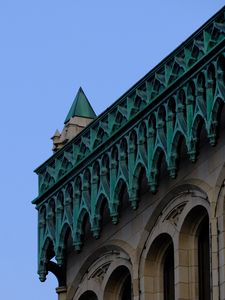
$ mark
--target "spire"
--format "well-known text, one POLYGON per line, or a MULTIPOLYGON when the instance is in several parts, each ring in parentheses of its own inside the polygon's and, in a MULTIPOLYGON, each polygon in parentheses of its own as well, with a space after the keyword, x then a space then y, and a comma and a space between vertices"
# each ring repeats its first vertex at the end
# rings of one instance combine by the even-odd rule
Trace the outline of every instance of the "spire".
POLYGON ((76 117, 80 117, 94 119, 96 118, 96 115, 84 92, 82 88, 80 87, 75 98, 67 116, 64 123, 65 124, 72 118, 76 116, 76 117))
POLYGON ((64 127, 61 133, 57 130, 52 138, 53 142, 53 151, 55 152, 62 148, 63 146, 78 134, 90 123, 96 118, 96 115, 88 100, 81 87, 80 87, 75 98, 67 116, 64 123, 64 127))

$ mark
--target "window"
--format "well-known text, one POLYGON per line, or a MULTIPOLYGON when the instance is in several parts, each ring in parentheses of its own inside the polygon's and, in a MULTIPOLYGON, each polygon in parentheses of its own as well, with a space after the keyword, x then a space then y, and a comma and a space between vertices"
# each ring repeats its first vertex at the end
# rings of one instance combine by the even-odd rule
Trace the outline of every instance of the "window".
POLYGON ((108 280, 107 284, 105 288, 103 300, 129 300, 133 299, 132 285, 131 276, 129 269, 125 266, 119 266, 113 271, 108 280))
POLYGON ((91 291, 88 291, 84 293, 79 299, 80 300, 98 300, 98 299, 95 293, 91 291))
POLYGON ((175 292, 174 287, 174 254, 173 245, 171 244, 166 251, 164 259, 163 272, 163 278, 164 296, 164 300, 174 300, 174 296, 175 292))
POLYGON ((124 283, 123 282, 123 286, 121 292, 121 300, 131 300, 131 278, 130 274, 129 274, 126 279, 124 283))
POLYGON ((205 217, 203 221, 202 221, 199 229, 198 242, 198 259, 199 291, 199 300, 209 300, 210 298, 210 265, 209 244, 209 224, 208 217, 205 217))

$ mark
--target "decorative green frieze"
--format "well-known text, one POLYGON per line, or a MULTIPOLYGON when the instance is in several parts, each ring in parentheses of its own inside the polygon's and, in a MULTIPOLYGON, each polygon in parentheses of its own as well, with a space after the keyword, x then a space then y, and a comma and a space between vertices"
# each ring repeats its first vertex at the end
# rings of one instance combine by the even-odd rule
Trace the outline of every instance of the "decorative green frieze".
MULTIPOLYGON (((76 137, 61 150, 36 170, 39 177, 39 195, 41 195, 77 166, 81 161, 86 160, 88 156, 100 146, 104 144, 126 124, 127 125, 145 109, 157 103, 159 96, 164 94, 170 88, 177 84, 178 80, 188 75, 190 71, 198 65, 203 63, 210 53, 218 47, 225 38, 224 11, 223 9, 210 20, 186 41, 136 84, 107 110, 101 115, 77 137, 76 137)), ((65 121, 69 118, 74 111, 69 113, 65 121)))
POLYGON ((216 144, 219 121, 220 108, 225 101, 225 7, 211 19, 185 42, 126 93, 113 105, 94 121, 76 137, 41 166, 36 171, 39 176, 39 197, 32 202, 37 205, 39 220, 39 278, 44 281, 49 268, 50 259, 55 256, 58 268, 63 271, 64 262, 65 242, 67 235, 71 234, 73 246, 76 251, 80 251, 82 247, 84 228, 83 224, 88 220, 93 236, 99 238, 101 230, 102 207, 106 206, 113 223, 119 222, 119 207, 121 203, 121 194, 126 192, 132 209, 137 209, 140 189, 140 177, 145 174, 148 188, 155 194, 159 186, 160 165, 163 160, 170 178, 175 178, 178 170, 178 163, 182 145, 190 160, 194 163, 198 156, 198 152, 201 128, 203 128, 212 147, 216 144))

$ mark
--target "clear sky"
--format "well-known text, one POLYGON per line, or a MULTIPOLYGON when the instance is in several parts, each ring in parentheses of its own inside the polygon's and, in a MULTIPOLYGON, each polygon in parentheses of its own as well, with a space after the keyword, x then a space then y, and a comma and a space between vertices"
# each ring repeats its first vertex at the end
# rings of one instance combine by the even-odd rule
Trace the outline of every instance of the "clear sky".
POLYGON ((37 274, 37 216, 35 208, 30 202, 37 196, 37 177, 32 171, 51 155, 52 144, 50 138, 58 127, 60 131, 78 88, 82 86, 95 111, 99 114, 111 104, 132 85, 182 42, 224 5, 224 0, 113 0, 69 0, 63 1, 53 0, 0 0, 0 7, 0 117, 1 138, 0 159, 1 164, 0 181, 1 192, 0 201, 1 208, 0 221, 0 299, 19 300, 43 300, 58 299, 55 293, 56 281, 52 275, 48 275, 47 281, 43 284, 39 282, 37 274))

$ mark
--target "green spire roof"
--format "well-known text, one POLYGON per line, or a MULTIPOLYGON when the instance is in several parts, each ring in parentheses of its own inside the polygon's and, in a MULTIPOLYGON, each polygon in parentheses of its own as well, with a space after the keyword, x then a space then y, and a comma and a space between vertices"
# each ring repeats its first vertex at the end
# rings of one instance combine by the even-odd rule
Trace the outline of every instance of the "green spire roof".
POLYGON ((67 116, 65 120, 64 124, 68 122, 71 118, 76 116, 81 117, 93 119, 96 118, 96 115, 85 94, 82 88, 80 87, 75 98, 67 116))

